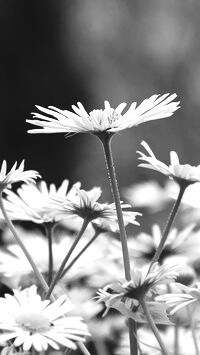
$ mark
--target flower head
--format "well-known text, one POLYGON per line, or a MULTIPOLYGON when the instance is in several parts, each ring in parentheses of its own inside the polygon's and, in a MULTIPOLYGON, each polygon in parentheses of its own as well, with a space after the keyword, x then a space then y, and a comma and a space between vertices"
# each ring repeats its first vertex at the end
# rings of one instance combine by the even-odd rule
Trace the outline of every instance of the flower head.
MULTIPOLYGON (((104 204, 97 202, 97 201, 101 195, 101 188, 96 187, 88 191, 81 189, 76 185, 72 186, 76 192, 76 195, 72 199, 64 198, 53 198, 51 207, 49 205, 49 212, 50 210, 53 216, 55 213, 55 218, 60 219, 68 218, 74 216, 78 216, 82 218, 93 222, 97 221, 97 225, 104 220, 105 220, 112 224, 117 225, 117 219, 116 208, 114 203, 110 204, 104 203, 104 204)), ((125 210, 123 211, 125 223, 139 224, 135 219, 137 215, 142 215, 139 213, 125 210)), ((131 208, 131 205, 122 204, 122 209, 127 208, 131 208)))
POLYGON ((48 187, 46 182, 42 180, 37 184, 30 184, 28 185, 24 184, 17 190, 17 194, 10 190, 7 193, 6 199, 4 199, 4 204, 7 211, 9 215, 12 219, 32 221, 39 224, 42 223, 54 222, 55 220, 54 216, 50 215, 48 207, 52 202, 52 197, 65 198, 72 198, 75 194, 74 188, 68 191, 69 181, 65 179, 57 190, 56 187, 53 183, 48 187))
POLYGON ((50 105, 47 109, 40 106, 35 106, 43 113, 33 113, 34 120, 28 120, 26 121, 41 128, 27 131, 31 133, 90 133, 97 134, 101 132, 107 132, 114 133, 137 125, 146 121, 155 120, 171 116, 179 107, 179 102, 173 102, 177 95, 163 94, 165 95, 154 95, 147 99, 146 99, 136 108, 136 102, 133 102, 127 111, 123 115, 122 112, 126 106, 126 103, 122 103, 113 109, 108 101, 105 101, 104 109, 95 109, 88 114, 82 104, 78 101, 77 106, 72 105, 73 112, 66 110, 62 110, 50 105))
MULTIPOLYGON (((167 240, 163 248, 160 258, 160 262, 166 261, 169 262, 169 258, 173 260, 178 258, 179 262, 183 259, 184 262, 191 261, 196 259, 200 252, 199 236, 199 232, 194 231, 194 224, 190 224, 179 232, 176 228, 172 228, 169 233, 167 240)), ((134 250, 133 254, 137 257, 143 259, 150 262, 157 249, 162 237, 162 231, 158 225, 153 225, 151 235, 143 232, 138 235, 134 239, 129 241, 129 247, 134 250)))
MULTIPOLYGON (((170 315, 173 315, 178 311, 184 307, 188 306, 192 304, 194 305, 193 310, 193 311, 198 307, 199 310, 200 302, 200 282, 196 282, 195 287, 189 287, 181 284, 177 284, 179 291, 179 293, 168 293, 164 295, 160 295, 156 297, 156 300, 160 302, 165 302, 167 306, 168 306, 170 311, 170 315)), ((191 313, 191 308, 190 311, 191 313)))
POLYGON ((4 333, 0 334, 0 342, 4 342, 14 338, 14 346, 23 346, 23 350, 26 351, 30 350, 32 346, 37 351, 46 351, 49 345, 58 351, 59 345, 76 350, 76 341, 85 341, 85 336, 89 335, 86 326, 79 317, 67 316, 66 313, 70 312, 74 307, 64 294, 51 304, 49 300, 42 300, 38 293, 35 285, 21 291, 14 290, 14 295, 5 294, 5 298, 0 297, 0 328, 4 333))
POLYGON ((115 308, 122 312, 132 312, 136 313, 140 306, 140 300, 146 297, 150 297, 158 292, 160 285, 167 284, 173 282, 178 275, 176 266, 160 266, 156 263, 154 263, 148 273, 146 266, 141 269, 135 269, 132 273, 132 279, 129 281, 114 283, 106 286, 102 289, 97 292, 98 296, 98 302, 104 302, 106 307, 104 315, 108 312, 110 308, 115 308))
POLYGON ((172 151, 170 153, 170 164, 169 166, 158 160, 149 146, 146 142, 142 141, 141 145, 145 148, 149 156, 148 156, 143 153, 139 151, 138 152, 140 155, 139 160, 141 160, 145 162, 141 164, 138 166, 143 167, 158 171, 167 176, 168 176, 178 182, 179 184, 183 182, 187 185, 192 184, 196 182, 200 182, 200 165, 196 166, 192 166, 188 164, 183 164, 185 165, 180 164, 178 156, 176 152, 172 151))
POLYGON ((33 182, 36 178, 40 177, 39 173, 37 171, 31 170, 24 171, 24 159, 21 163, 17 169, 17 162, 15 162, 15 163, 9 172, 7 172, 7 162, 4 160, 1 166, 0 175, 0 189, 1 191, 5 189, 10 187, 13 183, 24 181, 26 183, 33 182))

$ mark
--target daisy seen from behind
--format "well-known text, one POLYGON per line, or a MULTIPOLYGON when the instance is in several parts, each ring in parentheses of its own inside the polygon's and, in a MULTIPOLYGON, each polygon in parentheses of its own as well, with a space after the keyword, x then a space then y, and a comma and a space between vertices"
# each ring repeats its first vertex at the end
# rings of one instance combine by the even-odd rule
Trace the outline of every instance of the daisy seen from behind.
POLYGON ((22 291, 14 290, 14 295, 5 294, 5 298, 0 297, 0 308, 1 312, 0 321, 0 328, 3 332, 0 336, 0 343, 13 339, 14 339, 14 347, 22 346, 24 351, 29 351, 32 347, 37 351, 46 351, 50 345, 54 349, 58 350, 61 346, 67 348, 76 349, 76 342, 85 341, 85 337, 89 335, 86 325, 83 323, 81 318, 72 316, 67 316, 67 313, 72 311, 74 307, 65 295, 59 297, 56 301, 52 303, 48 300, 43 301, 37 292, 37 289, 35 285, 22 291))
POLYGON ((196 166, 192 166, 188 164, 180 164, 180 162, 177 154, 174 150, 170 152, 170 162, 169 166, 157 159, 153 152, 149 146, 145 141, 142 141, 141 145, 145 148, 148 155, 146 155, 142 152, 138 151, 136 152, 140 155, 138 159, 144 162, 138 166, 150 169, 155 170, 171 178, 180 184, 185 184, 187 186, 196 182, 200 182, 200 165, 196 166))
POLYGON ((72 105, 73 112, 59 109, 53 106, 49 106, 47 109, 40 106, 36 106, 41 113, 33 113, 33 120, 26 120, 27 122, 40 127, 39 129, 34 129, 27 131, 30 133, 88 133, 97 134, 101 132, 107 132, 114 133, 140 124, 151 120, 155 120, 171 116, 179 107, 179 102, 173 100, 178 96, 175 94, 169 95, 168 93, 163 95, 154 95, 149 98, 144 100, 138 107, 136 102, 132 103, 127 111, 123 115, 122 112, 126 107, 126 103, 119 104, 115 109, 111 108, 110 103, 105 101, 104 109, 96 109, 88 113, 79 101, 76 106, 72 105))
MULTIPOLYGON (((65 179, 57 190, 56 186, 53 183, 48 186, 46 182, 42 180, 37 184, 30 183, 29 185, 24 184, 19 188, 18 188, 16 193, 10 190, 7 191, 6 198, 2 201, 4 201, 4 205, 9 215, 12 219, 32 221, 35 223, 39 224, 52 222, 53 223, 55 222, 55 218, 47 212, 49 211, 48 207, 52 202, 52 198, 60 198, 65 197, 71 199, 75 196, 76 192, 73 188, 68 190, 69 185, 69 181, 65 179)), ((76 186, 81 186, 78 182, 76 186)))
POLYGON ((17 162, 15 162, 10 171, 7 171, 7 162, 4 160, 1 166, 0 175, 0 192, 7 188, 10 188, 13 183, 24 181, 26 183, 32 182, 34 183, 36 178, 40 177, 39 173, 37 171, 31 170, 24 171, 24 159, 21 163, 17 169, 17 162))
MULTIPOLYGON (((80 217, 89 221, 95 222, 96 220, 98 225, 104 221, 110 223, 112 227, 117 227, 118 222, 117 217, 115 204, 102 203, 96 202, 100 197, 102 193, 101 188, 95 187, 88 191, 81 189, 76 183, 73 187, 76 194, 72 198, 68 198, 58 197, 52 198, 52 203, 49 207, 49 213, 55 216, 56 219, 61 219, 73 217, 80 217)), ((140 213, 127 210, 128 209, 133 208, 129 205, 121 203, 124 219, 126 223, 130 223, 138 225, 140 224, 135 220, 137 215, 141 216, 140 213)))
MULTIPOLYGON (((150 311, 152 310, 152 314, 156 309, 156 303, 152 301, 152 296, 159 293, 160 286, 173 282, 178 275, 177 266, 170 266, 164 265, 160 266, 156 263, 150 268, 149 272, 146 266, 140 269, 134 269, 132 272, 132 279, 129 281, 124 281, 107 285, 103 289, 99 289, 97 293, 98 302, 104 302, 106 309, 103 315, 106 315, 110 308, 114 308, 123 314, 129 317, 133 317, 136 321, 144 321, 144 315, 143 311, 141 307, 142 302, 146 297, 150 311)), ((164 321, 167 321, 167 316, 165 314, 164 321)), ((158 322, 158 317, 154 320, 158 322)), ((162 314, 160 314, 160 319, 162 318, 162 314)), ((162 313, 161 308, 158 310, 162 313)), ((164 317, 164 311, 163 314, 164 317)))

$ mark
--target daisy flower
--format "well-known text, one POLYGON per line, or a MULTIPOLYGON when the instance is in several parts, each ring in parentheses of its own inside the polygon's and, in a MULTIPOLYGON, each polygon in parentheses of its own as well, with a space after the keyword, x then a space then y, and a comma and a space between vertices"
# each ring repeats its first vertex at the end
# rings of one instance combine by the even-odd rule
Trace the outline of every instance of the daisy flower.
POLYGON ((85 337, 89 334, 86 326, 79 317, 67 316, 67 313, 73 310, 74 306, 64 295, 58 298, 55 302, 51 303, 48 299, 43 301, 37 292, 37 287, 34 285, 22 291, 14 290, 14 295, 5 294, 5 298, 1 297, 0 300, 0 329, 4 332, 0 334, 0 343, 14 339, 14 347, 22 346, 24 351, 29 351, 32 347, 39 352, 47 350, 49 345, 53 348, 57 350, 62 346, 67 348, 76 349, 76 342, 85 341, 85 337))
MULTIPOLYGON (((49 214, 51 210, 53 216, 57 219, 68 218, 74 216, 78 216, 84 219, 87 219, 94 222, 98 219, 97 224, 105 220, 112 224, 117 225, 117 219, 116 208, 114 203, 110 204, 104 203, 104 204, 97 202, 102 192, 100 188, 96 187, 88 191, 81 189, 76 185, 72 185, 76 191, 76 195, 73 199, 58 197, 52 199, 52 203, 49 207, 49 214)), ((140 213, 126 210, 124 210, 123 213, 125 223, 130 223, 134 224, 139 225, 139 224, 135 219, 137 215, 141 215, 140 213)), ((126 204, 122 204, 122 209, 132 208, 131 206, 126 204)))
POLYGON ((145 155, 145 154, 139 151, 136 152, 140 155, 139 160, 141 160, 145 162, 141 164, 138 166, 150 169, 155 170, 171 178, 180 184, 184 183, 187 185, 192 184, 196 182, 200 182, 200 165, 196 166, 192 166, 188 164, 180 164, 178 156, 176 152, 172 151, 170 153, 170 164, 169 166, 157 159, 153 152, 149 146, 145 141, 142 141, 141 145, 144 147, 149 155, 145 155))
POLYGON ((21 163, 17 169, 17 162, 15 162, 15 163, 9 172, 7 172, 7 162, 4 160, 1 166, 0 175, 0 191, 2 191, 7 188, 11 188, 9 187, 14 183, 23 181, 26 183, 33 182, 36 178, 40 177, 39 173, 37 171, 31 170, 24 171, 24 159, 21 163))
MULTIPOLYGON (((186 263, 186 261, 191 261, 196 259, 200 252, 199 233, 194 231, 194 224, 191 224, 180 231, 176 228, 171 229, 168 236, 167 240, 163 248, 160 258, 160 262, 166 261, 169 262, 169 259, 182 261, 186 263)), ((133 254, 138 258, 141 258, 147 261, 151 261, 152 258, 159 245, 162 238, 162 231, 158 225, 153 225, 151 235, 143 232, 136 236, 133 240, 129 240, 129 248, 133 250, 133 254)))
POLYGON ((179 102, 172 101, 178 96, 175 94, 169 95, 168 93, 163 95, 154 95, 149 98, 144 100, 137 108, 137 102, 133 102, 125 113, 123 115, 122 113, 126 106, 126 103, 122 103, 113 109, 108 101, 105 101, 104 105, 104 109, 96 109, 88 113, 79 101, 76 106, 72 105, 73 112, 66 110, 62 110, 52 106, 45 108, 40 106, 36 106, 41 113, 33 113, 33 120, 27 120, 27 122, 42 128, 27 131, 31 133, 88 133, 97 134, 101 132, 107 132, 114 133, 140 124, 147 121, 160 119, 171 116, 179 107, 179 102))
POLYGON ((172 181, 168 181, 163 188, 157 182, 152 180, 153 181, 145 181, 140 183, 134 184, 126 188, 124 188, 122 192, 128 202, 139 208, 144 208, 148 209, 148 212, 152 213, 156 213, 162 210, 170 203, 171 199, 169 196, 169 192, 171 189, 171 184, 174 185, 172 181), (147 198, 148 195, 148 200, 147 198))
MULTIPOLYGON (((149 355, 161 355, 162 353, 153 334, 147 327, 143 326, 143 327, 139 328, 137 332, 137 337, 139 346, 142 354, 149 355)), ((186 329, 179 326, 178 331, 178 336, 179 340, 178 345, 179 353, 183 355, 195 355, 196 351, 194 343, 190 329, 186 329)), ((176 355, 174 347, 175 343, 175 331, 174 326, 169 326, 165 329, 161 329, 160 332, 170 354, 176 355)), ((129 342, 128 333, 124 333, 120 340, 118 347, 116 348, 115 355, 130 355, 130 346, 129 342)))
POLYGON ((189 306, 193 303, 195 307, 193 308, 193 312, 196 306, 199 308, 200 296, 200 282, 196 282, 195 287, 189 287, 181 284, 177 284, 178 288, 181 291, 178 293, 169 293, 164 295, 160 295, 156 297, 156 300, 160 302, 164 302, 168 306, 170 311, 170 315, 173 315, 178 311, 184 307, 189 306))
MULTIPOLYGON (((97 292, 97 296, 98 302, 104 302, 106 307, 104 314, 105 316, 110 308, 114 308, 127 315, 133 313, 137 316, 137 312, 141 312, 140 301, 146 297, 152 297, 152 295, 158 293, 160 290, 160 286, 173 282, 178 275, 177 270, 177 266, 165 266, 167 265, 160 266, 156 263, 152 265, 148 273, 147 267, 143 267, 142 269, 135 269, 132 272, 132 279, 129 281, 114 283, 108 285, 101 289, 97 292)), ((154 306, 152 302, 146 302, 149 304, 150 308, 154 306)))
MULTIPOLYGON (((7 192, 6 199, 4 199, 4 205, 9 215, 12 219, 32 221, 37 224, 53 222, 55 221, 54 217, 49 215, 48 211, 48 207, 52 202, 52 197, 59 198, 65 197, 70 199, 74 197, 76 192, 73 188, 68 191, 69 181, 65 179, 57 190, 55 184, 50 184, 48 188, 48 184, 43 180, 36 184, 28 184, 30 185, 23 184, 18 190, 17 188, 17 194, 10 190, 7 192)), ((80 186, 78 182, 76 186, 80 186)))

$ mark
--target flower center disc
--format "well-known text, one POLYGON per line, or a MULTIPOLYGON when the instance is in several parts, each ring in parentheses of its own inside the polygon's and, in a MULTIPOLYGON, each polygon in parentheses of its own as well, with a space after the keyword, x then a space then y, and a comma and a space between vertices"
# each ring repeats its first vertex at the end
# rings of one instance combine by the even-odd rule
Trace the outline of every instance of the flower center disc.
POLYGON ((23 327, 27 330, 34 331, 39 331, 37 332, 43 331, 47 331, 50 329, 50 325, 51 325, 48 319, 44 316, 40 314, 33 312, 25 312, 27 313, 23 313, 17 317, 16 316, 16 321, 19 325, 23 327))
POLYGON ((109 110, 101 110, 103 109, 98 110, 94 110, 90 112, 89 117, 91 120, 92 122, 93 118, 95 121, 96 119, 100 126, 106 125, 105 124, 109 125, 113 123, 119 119, 120 117, 121 119, 121 115, 117 113, 114 109, 110 108, 109 110))

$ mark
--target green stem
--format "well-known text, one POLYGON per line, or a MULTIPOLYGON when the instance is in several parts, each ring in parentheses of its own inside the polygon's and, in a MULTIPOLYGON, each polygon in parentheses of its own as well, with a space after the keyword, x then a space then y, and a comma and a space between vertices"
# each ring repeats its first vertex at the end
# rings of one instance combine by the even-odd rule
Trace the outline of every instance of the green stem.
POLYGON ((163 232, 162 237, 159 244, 157 249, 151 261, 150 269, 153 264, 159 260, 161 254, 163 249, 169 233, 173 222, 177 213, 179 207, 184 193, 186 188, 189 185, 181 184, 180 183, 180 188, 179 192, 178 197, 173 206, 169 216, 165 227, 163 232))
POLYGON ((69 270, 80 257, 88 248, 92 243, 96 240, 100 233, 101 232, 97 230, 94 235, 91 239, 75 257, 72 260, 63 271, 61 277, 62 278, 69 270))
POLYGON ((65 257, 62 262, 59 269, 53 279, 51 283, 45 298, 49 298, 55 286, 59 280, 62 274, 66 264, 70 257, 72 253, 82 236, 90 221, 88 219, 84 219, 81 229, 77 235, 74 241, 65 257))
POLYGON ((52 242, 53 230, 55 226, 55 224, 49 223, 45 223, 44 226, 46 234, 48 241, 48 247, 49 257, 48 274, 48 285, 50 285, 52 280, 53 274, 53 257, 52 242))
MULTIPOLYGON (((131 279, 130 264, 130 260, 127 241, 127 237, 124 223, 119 191, 117 179, 114 164, 111 147, 111 137, 113 136, 106 133, 104 131, 103 134, 97 136, 101 141, 103 145, 104 152, 106 165, 107 167, 108 175, 115 205, 118 219, 120 235, 120 238, 122 249, 124 268, 125 276, 126 280, 130 281, 131 279)), ((137 355, 138 353, 137 340, 135 335, 136 333, 136 324, 134 320, 128 320, 129 331, 130 347, 131 355, 137 355)))
POLYGON ((140 301, 141 307, 142 307, 147 320, 149 325, 157 340, 160 346, 162 354, 164 355, 168 355, 168 352, 163 341, 157 328, 154 322, 150 312, 148 308, 144 299, 145 298, 141 298, 140 301))
POLYGON ((5 220, 15 239, 18 244, 21 248, 26 257, 30 264, 38 281, 42 288, 45 293, 48 292, 48 286, 45 280, 40 272, 37 267, 31 256, 23 243, 17 233, 15 229, 13 224, 9 218, 5 209, 4 206, 2 198, 2 194, 0 194, 0 207, 5 220))

